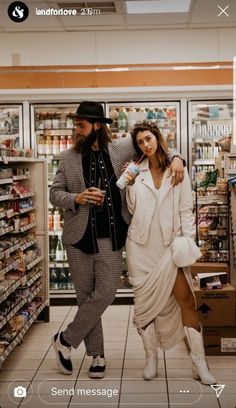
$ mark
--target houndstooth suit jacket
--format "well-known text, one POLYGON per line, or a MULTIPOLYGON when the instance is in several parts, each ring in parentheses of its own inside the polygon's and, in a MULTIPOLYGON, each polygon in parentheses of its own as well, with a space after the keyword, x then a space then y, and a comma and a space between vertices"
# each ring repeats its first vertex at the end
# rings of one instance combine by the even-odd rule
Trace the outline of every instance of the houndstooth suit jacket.
MULTIPOLYGON (((64 217, 63 240, 63 244, 74 244, 80 240, 83 236, 88 222, 89 212, 89 208, 87 205, 75 206, 75 198, 77 194, 82 192, 86 188, 84 183, 82 163, 82 155, 71 148, 62 153, 57 172, 50 190, 50 202, 56 207, 64 208, 64 217)), ((108 148, 112 164, 117 178, 120 176, 124 163, 131 160, 134 155, 134 150, 132 145, 131 138, 123 138, 109 143, 108 148)), ((125 189, 120 191, 122 200, 122 215, 127 224, 130 224, 131 219, 131 215, 128 210, 125 198, 125 189)))

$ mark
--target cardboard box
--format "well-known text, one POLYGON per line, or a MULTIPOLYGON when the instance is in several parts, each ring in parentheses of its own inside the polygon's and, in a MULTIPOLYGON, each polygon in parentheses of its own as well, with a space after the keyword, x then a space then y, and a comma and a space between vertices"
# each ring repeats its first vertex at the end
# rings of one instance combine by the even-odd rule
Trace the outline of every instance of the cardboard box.
POLYGON ((236 355, 236 327, 203 327, 203 334, 205 350, 206 355, 234 356, 236 355))
POLYGON ((236 321, 235 316, 235 290, 233 286, 229 284, 224 285, 222 289, 218 289, 210 290, 199 289, 197 285, 194 286, 194 291, 196 298, 197 305, 197 309, 199 314, 199 319, 203 326, 234 326, 236 321))
POLYGON ((227 272, 229 275, 229 266, 227 263, 205 262, 197 262, 191 266, 191 272, 194 277, 197 273, 223 272, 227 272))
POLYGON ((198 286, 200 289, 205 288, 207 289, 207 282, 210 282, 215 278, 220 281, 221 284, 227 284, 228 282, 228 277, 226 272, 213 272, 209 273, 198 273, 196 276, 198 286))

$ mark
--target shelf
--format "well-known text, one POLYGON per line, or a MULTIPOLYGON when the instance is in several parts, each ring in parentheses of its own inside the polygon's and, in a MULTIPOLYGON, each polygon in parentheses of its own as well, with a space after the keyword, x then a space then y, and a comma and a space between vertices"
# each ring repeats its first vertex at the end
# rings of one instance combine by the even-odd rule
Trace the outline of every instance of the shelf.
POLYGON ((196 159, 198 160, 194 160, 193 163, 195 165, 214 165, 215 163, 215 159, 196 159))
POLYGON ((228 201, 228 196, 226 193, 225 195, 221 194, 216 194, 218 195, 199 196, 197 198, 197 204, 200 205, 217 205, 227 205, 228 201))
POLYGON ((15 235, 26 231, 37 226, 37 224, 35 220, 34 222, 33 222, 22 227, 20 227, 18 231, 13 230, 11 233, 13 235, 15 235))
POLYGON ((8 163, 12 163, 17 162, 15 163, 22 162, 35 162, 35 158, 21 157, 4 156, 0 157, 0 162, 3 162, 7 164, 8 163))
POLYGON ((20 175, 16 176, 13 176, 13 181, 22 180, 30 179, 30 175, 20 175))
POLYGON ((35 210, 35 206, 31 206, 21 209, 19 209, 21 210, 13 215, 18 215, 23 214, 29 212, 33 210, 35 210))
POLYGON ((33 261, 26 265, 27 270, 30 270, 32 268, 43 259, 43 256, 40 256, 38 257, 33 261))
POLYGON ((4 201, 13 199, 13 196, 12 196, 8 194, 9 195, 1 195, 0 197, 0 201, 4 201))
POLYGON ((62 236, 63 231, 61 230, 59 231, 49 231, 49 236, 62 236))
POLYGON ((197 262, 191 266, 191 273, 195 275, 195 274, 203 272, 225 272, 229 273, 229 267, 228 263, 222 262, 221 263, 217 262, 197 262))
POLYGON ((37 240, 32 240, 28 242, 23 245, 20 245, 20 249, 23 251, 28 248, 32 246, 33 245, 37 244, 37 240))
POLYGON ((10 255, 9 254, 20 248, 20 243, 18 243, 10 247, 1 253, 0 254, 0 259, 3 259, 5 256, 6 258, 10 255))
POLYGON ((20 175, 16 176, 12 176, 12 178, 0 179, 0 185, 3 184, 10 184, 14 182, 14 181, 23 180, 30 179, 30 175, 20 175))
POLYGON ((69 266, 68 262, 64 261, 58 261, 54 262, 50 262, 49 265, 50 268, 69 268, 69 266))
POLYGON ((5 293, 1 296, 0 297, 0 304, 12 293, 19 287, 22 286, 29 286, 36 280, 42 276, 42 274, 41 272, 37 272, 30 280, 27 280, 27 275, 25 275, 19 279, 7 289, 5 293), (25 279, 25 284, 24 282, 25 279))
POLYGON ((3 321, 0 322, 0 329, 6 325, 7 323, 25 304, 30 302, 40 291, 42 287, 42 285, 40 285, 40 286, 36 288, 34 292, 29 296, 26 298, 22 300, 8 313, 7 317, 5 317, 3 321))
POLYGON ((16 337, 9 345, 4 351, 0 357, 0 364, 1 364, 5 361, 8 356, 18 344, 22 341, 23 337, 30 327, 32 325, 46 305, 46 302, 43 302, 34 313, 16 337))
POLYGON ((14 226, 10 226, 6 228, 0 228, 0 236, 1 236, 7 233, 12 232, 14 228, 12 227, 14 226))
POLYGON ((0 270, 0 278, 3 277, 4 277, 5 273, 6 273, 13 269, 16 270, 17 270, 19 266, 19 262, 20 261, 16 260, 15 261, 6 267, 4 269, 0 270))
POLYGON ((0 185, 5 184, 9 184, 13 182, 13 179, 11 178, 8 178, 4 179, 0 179, 0 185))
POLYGON ((0 196, 0 201, 17 200, 26 198, 31 197, 35 196, 34 195, 33 193, 24 193, 26 194, 21 194, 18 196, 9 195, 8 193, 8 195, 4 195, 0 196))

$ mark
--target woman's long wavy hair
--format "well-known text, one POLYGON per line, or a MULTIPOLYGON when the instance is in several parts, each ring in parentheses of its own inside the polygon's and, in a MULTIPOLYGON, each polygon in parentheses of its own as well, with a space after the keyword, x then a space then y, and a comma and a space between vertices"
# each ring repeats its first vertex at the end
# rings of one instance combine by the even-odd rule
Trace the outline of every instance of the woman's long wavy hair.
POLYGON ((138 160, 142 157, 143 153, 140 148, 137 142, 137 134, 144 131, 148 130, 149 131, 156 137, 157 141, 157 145, 156 156, 158 163, 158 164, 162 171, 166 171, 165 170, 170 164, 170 160, 168 156, 168 146, 162 135, 158 126, 153 123, 146 121, 142 121, 144 122, 137 122, 134 127, 131 133, 132 141, 133 141, 133 145, 137 155, 137 160, 138 160))

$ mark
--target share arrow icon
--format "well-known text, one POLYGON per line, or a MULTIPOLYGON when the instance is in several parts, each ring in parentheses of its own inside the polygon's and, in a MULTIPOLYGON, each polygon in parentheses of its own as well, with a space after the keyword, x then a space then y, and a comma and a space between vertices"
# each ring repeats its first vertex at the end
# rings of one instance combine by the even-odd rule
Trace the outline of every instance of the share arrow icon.
POLYGON ((212 385, 210 386, 214 389, 216 393, 216 396, 218 399, 221 393, 225 387, 225 385, 215 384, 216 385, 212 385))

